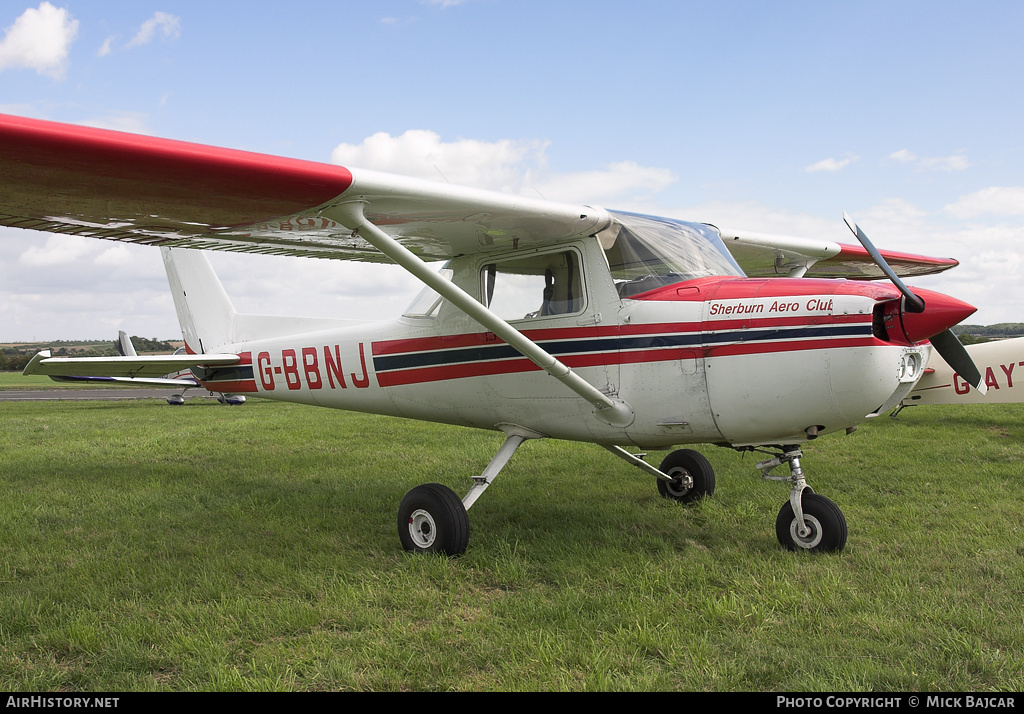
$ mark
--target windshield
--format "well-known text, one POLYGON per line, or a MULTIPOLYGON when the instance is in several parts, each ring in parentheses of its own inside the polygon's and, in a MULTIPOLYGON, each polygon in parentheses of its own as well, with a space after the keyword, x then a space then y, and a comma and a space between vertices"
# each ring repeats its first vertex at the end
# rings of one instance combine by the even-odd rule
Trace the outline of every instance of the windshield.
POLYGON ((670 284, 713 275, 744 276, 743 272, 727 250, 716 228, 706 224, 692 223, 657 217, 619 212, 610 212, 615 221, 609 228, 598 234, 620 297, 628 297, 670 284))

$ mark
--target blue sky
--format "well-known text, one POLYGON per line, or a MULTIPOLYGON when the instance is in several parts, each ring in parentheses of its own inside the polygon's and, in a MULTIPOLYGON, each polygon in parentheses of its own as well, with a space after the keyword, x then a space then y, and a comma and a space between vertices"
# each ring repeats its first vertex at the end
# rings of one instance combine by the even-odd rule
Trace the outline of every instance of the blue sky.
MULTIPOLYGON (((971 323, 1024 322, 1024 141, 1021 136, 1024 4, 1017 2, 856 2, 483 0, 266 3, 260 2, 14 2, 0 4, 0 112, 120 129, 196 142, 447 180, 487 188, 696 220, 742 229, 854 242, 841 219, 846 209, 882 248, 957 258, 961 267, 913 284, 949 293, 980 307, 971 323)), ((0 341, 113 338, 117 330, 163 338, 179 335, 157 250, 0 228, 0 341)), ((238 308, 242 311, 373 317, 396 316, 417 288, 398 270, 294 259, 220 255, 214 261, 238 308)))

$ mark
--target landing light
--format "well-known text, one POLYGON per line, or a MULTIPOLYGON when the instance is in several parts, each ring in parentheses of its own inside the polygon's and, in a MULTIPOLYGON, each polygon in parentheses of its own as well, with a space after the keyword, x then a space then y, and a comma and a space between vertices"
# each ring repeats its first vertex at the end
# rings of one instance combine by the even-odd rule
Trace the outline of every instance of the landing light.
POLYGON ((898 380, 902 383, 915 381, 919 376, 923 362, 921 354, 917 352, 906 352, 902 357, 898 366, 897 373, 898 380))

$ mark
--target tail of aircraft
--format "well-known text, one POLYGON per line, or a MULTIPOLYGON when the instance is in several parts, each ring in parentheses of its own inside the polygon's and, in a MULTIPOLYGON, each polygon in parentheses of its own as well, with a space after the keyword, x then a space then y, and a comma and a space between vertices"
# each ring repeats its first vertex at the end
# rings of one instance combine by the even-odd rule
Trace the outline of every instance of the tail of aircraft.
POLYGON ((364 320, 247 314, 237 312, 204 252, 196 250, 161 247, 161 251, 179 322, 188 350, 194 353, 215 353, 225 346, 249 341, 365 324, 364 320))
POLYGON ((125 331, 119 331, 118 336, 118 351, 121 356, 137 356, 137 354, 133 344, 130 338, 125 331))
POLYGON ((190 351, 198 353, 216 352, 219 347, 231 343, 234 323, 237 313, 206 255, 199 251, 167 248, 162 247, 161 251, 176 311, 186 345, 190 351))

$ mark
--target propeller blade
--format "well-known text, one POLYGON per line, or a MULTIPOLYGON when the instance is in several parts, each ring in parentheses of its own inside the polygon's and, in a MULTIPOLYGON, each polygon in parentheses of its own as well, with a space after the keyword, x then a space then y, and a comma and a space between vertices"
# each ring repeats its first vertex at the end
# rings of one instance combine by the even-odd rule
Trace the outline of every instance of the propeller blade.
POLYGON ((852 218, 844 211, 843 217, 845 222, 877 265, 903 295, 907 303, 907 310, 919 313, 924 311, 925 305, 923 300, 909 289, 892 269, 852 218))
MULTIPOLYGON (((970 355, 949 328, 929 337, 933 347, 952 369, 983 395, 987 392, 987 388, 978 369, 970 355)), ((844 210, 843 219, 877 265, 903 295, 906 310, 912 313, 923 313, 925 309, 925 302, 920 296, 913 293, 902 281, 892 269, 852 218, 844 210)))
POLYGON ((983 380, 981 373, 964 347, 952 331, 948 329, 931 337, 930 342, 938 353, 951 368, 980 393, 984 395, 987 391, 987 387, 983 380))

